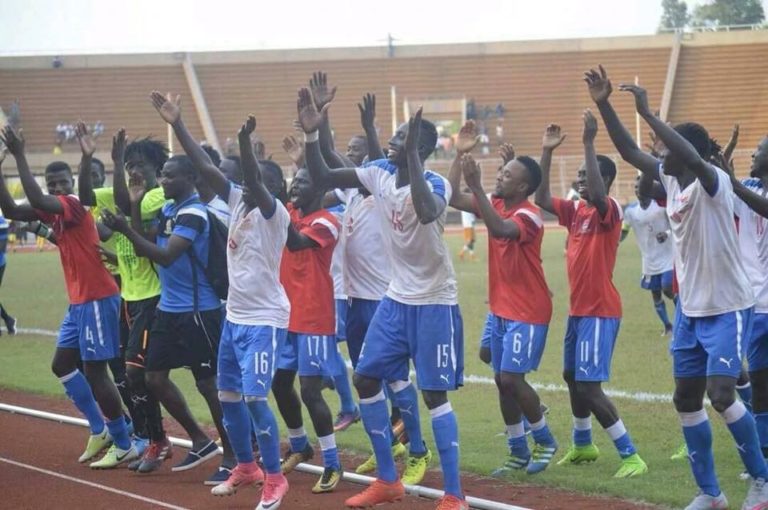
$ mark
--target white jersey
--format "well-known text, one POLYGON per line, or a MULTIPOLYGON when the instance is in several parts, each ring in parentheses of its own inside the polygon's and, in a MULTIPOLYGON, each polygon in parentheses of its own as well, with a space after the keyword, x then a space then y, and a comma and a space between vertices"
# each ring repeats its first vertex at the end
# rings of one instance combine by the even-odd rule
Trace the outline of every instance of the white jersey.
POLYGON ((356 189, 336 190, 337 197, 346 204, 346 211, 343 219, 341 239, 345 246, 344 257, 345 262, 344 271, 345 292, 348 297, 378 301, 384 297, 391 279, 390 260, 387 250, 381 248, 386 244, 382 231, 383 224, 376 209, 375 199, 371 194, 365 197, 356 189))
MULTIPOLYGON (((411 305, 457 305, 457 284, 450 255, 443 238, 446 210, 434 221, 425 225, 420 223, 412 202, 410 185, 397 188, 397 167, 384 158, 355 170, 362 185, 374 196, 385 239, 391 262, 392 277, 386 295, 396 301, 411 305)), ((425 177, 432 192, 443 198, 447 204, 450 200, 451 188, 447 180, 434 172, 425 171, 425 177)))
POLYGON ((218 196, 214 196, 212 200, 206 204, 206 208, 215 216, 226 226, 229 227, 231 217, 230 208, 228 204, 218 196))
POLYGON ((728 175, 720 169, 713 166, 717 175, 717 189, 713 197, 709 195, 698 179, 682 190, 676 178, 665 174, 660 164, 659 174, 667 195, 667 210, 675 247, 675 267, 680 290, 679 297, 683 313, 690 317, 706 317, 745 309, 754 306, 754 295, 739 252, 738 240, 734 215, 734 193, 728 175))
POLYGON ((272 326, 278 328, 288 328, 290 304, 279 277, 281 258, 286 243, 290 216, 283 204, 276 200, 274 213, 267 219, 258 208, 247 211, 247 206, 242 200, 242 188, 230 183, 229 200, 232 220, 229 229, 227 254, 229 285, 229 290, 226 308, 228 320, 236 324, 272 326))
POLYGON ((476 216, 471 212, 461 211, 461 215, 462 227, 465 229, 473 228, 476 220, 476 216))
MULTIPOLYGON (((739 244, 743 263, 752 286, 756 301, 756 313, 768 313, 768 237, 766 233, 768 226, 766 219, 753 211, 736 195, 734 199, 734 212, 739 219, 739 244)), ((763 185, 760 179, 746 179, 742 183, 752 191, 764 197, 768 196, 768 190, 763 185)))
MULTIPOLYGON (((342 235, 335 246, 332 258, 330 270, 334 286, 334 300, 346 300, 347 296, 344 289, 344 276, 343 269, 345 264, 344 249, 344 239, 342 235)), ((344 217, 344 210, 343 206, 332 207, 327 209, 337 220, 341 225, 344 217)))
POLYGON ((642 256, 642 270, 644 275, 649 276, 658 275, 672 270, 674 263, 674 249, 672 241, 669 237, 661 243, 657 238, 658 233, 665 233, 669 236, 670 227, 666 212, 655 200, 651 200, 649 206, 644 210, 638 201, 629 205, 624 212, 624 220, 635 232, 636 241, 642 256))

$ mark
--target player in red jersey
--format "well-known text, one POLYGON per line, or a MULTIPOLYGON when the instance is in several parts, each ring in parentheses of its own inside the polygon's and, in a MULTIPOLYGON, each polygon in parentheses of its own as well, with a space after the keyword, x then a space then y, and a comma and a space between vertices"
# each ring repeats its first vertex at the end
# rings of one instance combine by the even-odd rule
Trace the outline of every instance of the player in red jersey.
MULTIPOLYGON (((566 256, 570 293, 570 309, 565 339, 563 376, 568 385, 574 424, 573 444, 564 458, 557 464, 577 464, 596 460, 599 453, 592 440, 591 427, 591 413, 595 416, 612 439, 622 459, 622 464, 615 476, 621 478, 647 473, 647 466, 639 456, 614 405, 602 390, 602 382, 609 380, 611 360, 621 318, 621 300, 612 280, 622 223, 622 210, 617 201, 607 195, 616 174, 615 164, 608 157, 595 154, 594 141, 597 131, 597 119, 586 109, 583 118, 584 122, 583 141, 585 153, 585 164, 578 172, 579 193, 583 199, 575 202, 551 197, 548 165, 544 165, 542 184, 536 192, 536 204, 557 216, 560 223, 568 229, 569 237, 566 256)), ((550 126, 548 130, 560 130, 555 126, 550 126)))
POLYGON ((288 296, 291 306, 287 340, 279 356, 272 389, 289 432, 290 450, 284 457, 283 472, 290 472, 299 463, 310 459, 314 455, 303 426, 300 401, 294 389, 295 375, 299 375, 302 400, 309 411, 323 455, 324 472, 312 490, 316 493, 331 492, 341 479, 342 471, 335 442, 332 414, 322 395, 322 378, 336 375, 337 367, 335 328, 335 305, 330 267, 333 251, 338 239, 340 226, 332 214, 321 208, 324 191, 315 187, 308 171, 302 167, 295 175, 289 192, 290 202, 288 208, 291 219, 286 247, 281 263, 280 278, 288 296))
POLYGON ((98 236, 95 223, 87 208, 94 204, 90 174, 91 162, 95 146, 82 121, 76 128, 82 151, 79 184, 80 197, 74 195, 72 170, 65 162, 53 162, 46 168, 45 177, 49 195, 44 194, 33 176, 26 159, 24 137, 8 125, 3 132, 2 140, 16 160, 18 173, 30 205, 17 205, 9 194, 4 182, 0 177, 0 205, 8 218, 26 221, 41 221, 52 226, 58 246, 70 304, 61 326, 51 369, 63 385, 68 396, 89 422, 91 433, 85 452, 79 458, 79 462, 87 462, 112 443, 104 458, 91 464, 91 468, 111 468, 136 458, 138 454, 129 437, 119 393, 107 370, 107 361, 119 355, 119 288, 100 260, 98 236), (78 370, 77 365, 82 358, 85 376, 78 370))

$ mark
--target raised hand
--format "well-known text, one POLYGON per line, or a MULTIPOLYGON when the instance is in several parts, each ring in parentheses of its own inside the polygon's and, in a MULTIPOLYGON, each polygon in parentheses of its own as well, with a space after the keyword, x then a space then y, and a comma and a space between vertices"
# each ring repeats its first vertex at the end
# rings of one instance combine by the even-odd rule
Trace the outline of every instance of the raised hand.
POLYGON ((323 115, 329 107, 330 103, 326 105, 318 112, 308 88, 301 88, 298 93, 297 106, 298 120, 304 133, 311 133, 318 130, 323 120, 323 115))
POLYGON ((717 166, 726 172, 731 180, 733 181, 737 180, 735 175, 735 171, 732 158, 730 159, 725 156, 725 152, 719 152, 712 155, 713 158, 717 164, 717 166))
POLYGON ((476 124, 473 120, 468 120, 462 127, 459 132, 455 148, 459 154, 463 154, 471 152, 479 142, 480 138, 476 124))
POLYGON ((728 142, 723 152, 724 159, 727 161, 731 160, 732 155, 737 145, 739 136, 739 131, 740 127, 739 124, 735 124, 732 131, 731 137, 728 142))
POLYGON ((591 144, 594 140, 598 131, 598 127, 597 120, 589 109, 586 109, 583 114, 584 129, 583 132, 583 142, 586 144, 591 144))
POLYGON ((130 175, 128 187, 129 196, 131 203, 138 204, 141 202, 146 192, 146 184, 143 175, 139 172, 135 172, 130 175))
POLYGON ((103 209, 101 212, 102 223, 110 229, 117 232, 124 233, 128 231, 129 227, 128 222, 123 214, 118 212, 116 215, 107 209, 103 209))
POLYGON ((502 143, 499 149, 499 155, 502 160, 504 165, 511 161, 515 159, 516 154, 513 145, 508 143, 502 143))
POLYGON ((247 145, 251 143, 251 136, 255 130, 256 126, 256 120, 254 115, 249 115, 245 122, 241 127, 238 133, 238 138, 240 143, 247 145))
POLYGON ((419 138, 421 123, 423 107, 420 105, 416 112, 409 120, 409 125, 407 135, 406 134, 405 146, 406 154, 410 151, 414 151, 418 152, 419 146, 419 138))
POLYGON ((77 122, 75 130, 78 141, 84 156, 91 157, 95 151, 95 142, 92 137, 83 121, 82 120, 77 122))
POLYGON ((375 113, 376 105, 376 96, 368 92, 363 98, 363 104, 358 103, 357 105, 361 116, 361 123, 364 129, 370 129, 374 128, 375 113))
POLYGON ((292 161, 297 167, 302 165, 303 160, 304 162, 304 152, 302 144, 292 135, 288 135, 282 140, 282 145, 284 150, 292 161))
POLYGON ((3 130, 1 139, 9 151, 14 157, 18 157, 24 154, 25 141, 23 135, 23 130, 16 131, 8 124, 3 130))
POLYGON ((542 138, 542 147, 543 149, 552 151, 562 144, 567 135, 561 131, 561 127, 555 124, 551 124, 546 127, 545 132, 542 138))
POLYGON ((330 91, 328 88, 326 72, 315 72, 309 83, 311 94, 314 100, 315 105, 318 110, 323 111, 323 107, 331 103, 335 97, 337 87, 333 87, 330 91))
POLYGON ((589 92, 592 99, 596 104, 607 100, 612 92, 612 85, 603 66, 599 64, 598 70, 592 69, 584 73, 585 75, 584 81, 587 83, 589 92))
POLYGON ((117 164, 121 164, 124 162, 124 158, 126 146, 126 134, 124 128, 120 128, 117 132, 113 137, 112 142, 112 149, 111 156, 113 161, 117 164))
POLYGON ((640 86, 628 84, 620 84, 619 89, 622 91, 629 92, 633 94, 635 98, 636 111, 642 116, 654 116, 648 104, 647 91, 640 86))
POLYGON ((179 120, 181 116, 181 96, 177 94, 178 95, 173 96, 168 92, 165 97, 159 91, 153 91, 150 96, 153 105, 163 119, 169 124, 173 124, 179 120))
POLYGON ((5 159, 8 153, 8 151, 5 145, 3 144, 0 148, 0 166, 1 166, 5 159))
POLYGON ((482 187, 481 182, 481 170, 478 164, 470 154, 463 154, 461 157, 461 169, 467 186, 471 189, 478 189, 482 187))

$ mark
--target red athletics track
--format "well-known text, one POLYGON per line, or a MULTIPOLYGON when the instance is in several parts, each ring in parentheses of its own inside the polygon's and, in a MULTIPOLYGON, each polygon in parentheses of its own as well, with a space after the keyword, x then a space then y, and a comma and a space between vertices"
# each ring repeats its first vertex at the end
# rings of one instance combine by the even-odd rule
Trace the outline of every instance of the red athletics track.
MULTIPOLYGON (((253 509, 259 501, 259 489, 247 488, 228 498, 215 498, 201 482, 218 466, 215 459, 193 470, 177 473, 170 472, 170 465, 185 454, 183 448, 175 447, 174 458, 152 475, 137 475, 123 468, 105 471, 94 471, 76 461, 84 446, 87 435, 85 428, 0 411, 0 508, 25 509, 51 508, 64 509, 77 508, 110 509, 123 507, 140 510, 154 508, 188 509, 207 508, 253 509)), ((603 508, 615 510, 634 510, 652 507, 614 499, 596 498, 548 488, 516 485, 491 479, 464 475, 463 480, 468 495, 539 510, 573 510, 603 508)), ((309 492, 317 476, 296 472, 289 475, 291 489, 281 508, 286 509, 342 509, 344 500, 363 489, 361 485, 342 482, 333 494, 315 495, 309 492)), ((0 402, 73 416, 77 413, 67 400, 39 396, 0 389, 0 402)), ((430 509, 435 507, 434 501, 408 496, 402 502, 382 507, 389 510, 430 509)), ((431 487, 440 487, 440 472, 433 469, 423 483, 431 487)), ((184 437, 172 420, 167 420, 172 435, 184 437)), ((356 465, 361 459, 344 457, 347 466, 356 465)))

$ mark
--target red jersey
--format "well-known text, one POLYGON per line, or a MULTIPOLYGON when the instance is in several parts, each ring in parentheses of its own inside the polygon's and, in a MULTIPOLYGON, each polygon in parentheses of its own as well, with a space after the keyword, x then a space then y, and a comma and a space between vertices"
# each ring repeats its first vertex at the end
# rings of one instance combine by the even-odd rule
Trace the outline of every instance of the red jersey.
POLYGON ((63 208, 63 214, 53 214, 37 210, 38 217, 44 222, 52 226, 56 240, 64 273, 69 300, 71 304, 80 304, 105 298, 120 293, 116 282, 103 265, 99 251, 99 239, 95 223, 92 216, 80 202, 78 197, 74 195, 56 196, 63 208))
MULTIPOLYGON (((532 324, 549 324, 552 314, 552 302, 544 274, 541 257, 541 248, 544 232, 543 223, 538 209, 527 200, 506 210, 503 198, 489 197, 496 212, 505 220, 514 221, 520 230, 519 239, 513 240, 488 236, 489 270, 489 297, 490 309, 493 314, 505 319, 532 324)), ((476 215, 481 216, 479 209, 476 205, 476 215)))
POLYGON ((559 223, 567 228, 569 235, 566 257, 570 292, 570 316, 588 317, 620 318, 622 313, 620 296, 612 281, 612 275, 615 265, 622 225, 623 211, 615 199, 608 197, 606 201, 609 208, 602 219, 597 209, 582 199, 577 202, 555 198, 552 199, 559 223))
POLYGON ((288 204, 288 209, 293 227, 300 233, 314 240, 320 247, 291 252, 286 246, 283 253, 280 270, 280 279, 291 304, 291 308, 288 331, 295 333, 330 335, 335 334, 335 307, 333 282, 330 272, 332 255, 340 233, 340 224, 332 214, 322 209, 302 217, 300 211, 288 204))

